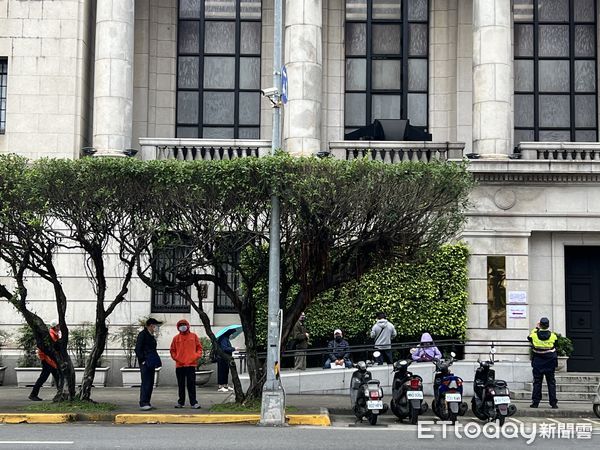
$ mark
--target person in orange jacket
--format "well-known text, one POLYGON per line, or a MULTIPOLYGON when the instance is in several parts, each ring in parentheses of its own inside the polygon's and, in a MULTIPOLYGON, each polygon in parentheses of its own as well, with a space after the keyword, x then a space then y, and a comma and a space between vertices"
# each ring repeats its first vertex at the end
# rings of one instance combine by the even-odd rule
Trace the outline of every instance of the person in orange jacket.
POLYGON ((193 409, 197 409, 201 407, 197 400, 196 395, 195 376, 195 372, 198 360, 202 357, 203 351, 200 340, 196 334, 190 331, 190 325, 187 320, 183 319, 177 322, 177 328, 179 333, 173 338, 170 348, 170 353, 172 358, 176 364, 176 376, 178 384, 178 390, 179 398, 175 408, 182 408, 185 403, 185 396, 186 384, 188 393, 190 404, 193 409))
MULTIPOLYGON (((42 370, 28 398, 33 401, 43 401, 39 396, 39 392, 41 388, 51 374, 52 374, 56 385, 58 382, 59 374, 56 361, 48 355, 44 353, 42 349, 38 347, 37 352, 38 357, 41 361, 42 365, 42 370)), ((51 340, 56 343, 60 337, 60 330, 58 320, 52 320, 50 323, 49 332, 51 340)))

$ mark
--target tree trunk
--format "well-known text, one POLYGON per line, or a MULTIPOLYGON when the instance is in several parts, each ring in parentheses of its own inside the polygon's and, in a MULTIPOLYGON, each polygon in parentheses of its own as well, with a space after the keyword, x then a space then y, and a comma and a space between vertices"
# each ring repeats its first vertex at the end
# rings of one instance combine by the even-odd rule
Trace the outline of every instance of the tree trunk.
POLYGON ((94 344, 87 359, 81 387, 80 388, 77 396, 80 400, 91 401, 91 391, 97 366, 104 352, 106 345, 108 334, 108 329, 106 325, 106 320, 104 315, 99 314, 96 319, 94 344))
POLYGON ((246 359, 249 378, 249 387, 245 395, 247 401, 251 398, 256 398, 260 399, 262 395, 262 390, 265 380, 263 368, 259 360, 256 347, 255 324, 253 316, 253 309, 244 309, 239 315, 244 331, 244 335, 246 347, 246 359))

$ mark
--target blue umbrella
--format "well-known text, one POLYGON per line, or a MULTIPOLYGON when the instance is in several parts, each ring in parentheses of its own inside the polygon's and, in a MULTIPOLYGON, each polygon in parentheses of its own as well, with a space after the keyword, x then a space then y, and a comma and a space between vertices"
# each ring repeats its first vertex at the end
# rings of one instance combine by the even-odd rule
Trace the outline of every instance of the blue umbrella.
POLYGON ((221 329, 215 334, 215 338, 218 339, 227 332, 231 330, 234 330, 232 334, 230 335, 230 339, 234 339, 242 333, 242 326, 240 325, 234 324, 236 325, 230 325, 221 329))

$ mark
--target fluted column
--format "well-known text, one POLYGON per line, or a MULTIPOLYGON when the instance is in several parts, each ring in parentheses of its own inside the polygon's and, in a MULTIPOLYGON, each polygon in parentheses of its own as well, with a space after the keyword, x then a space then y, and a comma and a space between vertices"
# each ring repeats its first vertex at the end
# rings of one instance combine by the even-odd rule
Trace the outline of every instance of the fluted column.
POLYGON ((285 46, 284 59, 288 75, 288 102, 284 109, 284 148, 293 155, 306 155, 313 154, 321 150, 321 108, 323 91, 322 86, 322 0, 286 0, 285 15, 285 46))
POLYGON ((93 145, 97 151, 96 156, 122 156, 125 149, 131 147, 132 131, 134 34, 134 18, 135 0, 97 0, 96 22, 94 91, 93 132, 93 145))
POLYGON ((511 36, 511 0, 473 0, 473 151, 483 156, 503 158, 512 152, 511 146, 512 126, 511 103, 512 85, 511 36))

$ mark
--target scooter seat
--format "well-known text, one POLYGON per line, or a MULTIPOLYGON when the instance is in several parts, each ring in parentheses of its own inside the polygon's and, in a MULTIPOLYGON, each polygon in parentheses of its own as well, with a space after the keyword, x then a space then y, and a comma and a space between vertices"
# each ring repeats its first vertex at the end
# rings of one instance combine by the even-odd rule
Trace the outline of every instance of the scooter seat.
POLYGON ((496 388, 497 387, 502 388, 507 387, 507 385, 506 381, 502 380, 495 380, 494 384, 496 388))
POLYGON ((379 385, 380 383, 380 381, 375 379, 371 379, 373 380, 369 380, 368 383, 370 385, 379 385))

